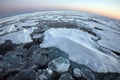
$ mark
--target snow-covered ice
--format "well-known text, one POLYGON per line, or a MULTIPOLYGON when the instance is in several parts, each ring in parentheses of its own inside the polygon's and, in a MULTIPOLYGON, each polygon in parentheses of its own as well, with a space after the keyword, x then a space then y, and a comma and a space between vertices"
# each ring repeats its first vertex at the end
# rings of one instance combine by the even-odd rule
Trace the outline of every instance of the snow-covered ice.
POLYGON ((65 51, 68 55, 69 53, 69 59, 76 62, 80 64, 83 64, 87 66, 93 70, 93 71, 102 72, 119 72, 120 74, 120 60, 111 55, 104 53, 98 50, 99 46, 96 42, 92 40, 90 35, 85 33, 85 32, 75 29, 60 28, 54 29, 56 28, 52 28, 45 31, 44 36, 44 40, 42 44, 40 45, 42 48, 51 47, 56 47, 62 50, 63 51, 65 51))
POLYGON ((16 23, 17 26, 22 27, 28 28, 32 26, 32 27, 38 24, 39 23, 35 20, 28 20, 24 22, 20 22, 16 23))
POLYGON ((83 23, 83 21, 81 20, 76 20, 77 24, 77 25, 81 27, 82 26, 85 28, 89 28, 93 30, 93 32, 94 32, 101 37, 101 40, 98 41, 99 45, 100 45, 111 50, 115 51, 120 52, 120 48, 117 46, 120 45, 120 39, 119 35, 120 37, 120 32, 118 31, 117 30, 119 30, 120 28, 119 28, 116 30, 115 28, 114 30, 114 24, 111 24, 111 27, 107 24, 105 25, 93 22, 89 21, 84 21, 84 23, 84 24, 88 26, 85 26, 80 23, 83 23), (93 28, 96 27, 100 29, 102 30, 97 30, 93 28), (112 26, 113 28, 111 28, 112 26))
POLYGON ((14 43, 19 44, 25 43, 32 42, 32 40, 30 34, 33 32, 34 28, 33 27, 28 29, 23 29, 23 30, 11 33, 5 35, 1 37, 0 38, 0 43, 2 40, 2 42, 6 40, 10 40, 14 43))
POLYGON ((37 34, 32 37, 34 38, 40 38, 44 35, 40 34, 37 34))
MULTIPOLYGON (((120 63, 119 56, 116 55, 111 52, 114 51, 119 54, 120 52, 120 46, 119 48, 120 42, 120 22, 119 20, 115 20, 97 15, 93 14, 88 14, 83 12, 73 11, 61 11, 57 10, 59 11, 45 11, 19 15, 0 19, 0 44, 4 42, 6 40, 10 40, 14 43, 18 44, 32 42, 31 36, 30 35, 36 26, 38 28, 42 26, 46 31, 45 27, 46 25, 48 30, 43 34, 37 34, 33 35, 33 38, 41 38, 44 34, 44 41, 41 45, 41 47, 49 47, 53 46, 59 48, 63 51, 64 51, 68 54, 70 59, 80 64, 83 64, 87 66, 93 70, 99 72, 120 72, 120 63), (75 25, 77 29, 70 29, 62 28, 54 29, 56 28, 49 29, 49 25, 53 23, 56 23, 55 27, 56 26, 57 27, 60 25, 56 24, 60 22, 61 25, 63 21, 68 27, 67 23, 73 24, 75 25), (89 32, 82 30, 83 29, 87 30, 94 33, 96 34, 94 35, 89 33, 89 32), (30 28, 33 27, 35 27, 34 28, 30 28), (99 41, 98 39, 99 37, 99 41)), ((54 26, 50 26, 50 28, 52 27, 54 26)))
POLYGON ((11 25, 2 27, 1 29, 0 27, 0 30, 2 30, 0 33, 0 35, 4 35, 2 34, 13 32, 17 30, 17 29, 14 24, 11 25))

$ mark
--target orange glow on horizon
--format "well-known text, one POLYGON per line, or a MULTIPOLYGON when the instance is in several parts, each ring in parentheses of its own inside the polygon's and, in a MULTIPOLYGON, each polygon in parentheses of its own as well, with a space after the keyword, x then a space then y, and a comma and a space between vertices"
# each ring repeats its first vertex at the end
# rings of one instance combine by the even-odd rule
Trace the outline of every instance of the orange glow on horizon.
POLYGON ((116 13, 112 11, 107 12, 109 11, 107 11, 94 9, 82 8, 73 8, 73 10, 80 11, 84 11, 90 13, 96 14, 107 17, 114 19, 120 20, 120 13, 118 13, 120 12, 116 13))
MULTIPOLYGON (((103 10, 98 9, 100 10, 96 9, 90 8, 81 8, 77 7, 79 8, 74 7, 70 8, 71 7, 67 7, 62 5, 63 6, 54 6, 50 8, 53 9, 59 9, 57 10, 61 9, 65 9, 77 11, 81 11, 91 13, 100 15, 104 16, 115 19, 120 20, 120 14, 118 13, 112 12, 114 11, 108 11, 110 12, 103 10)), ((42 9, 51 9, 47 6, 48 7, 35 6, 37 7, 33 6, 35 7, 31 6, 32 7, 28 6, 30 7, 22 6, 23 7, 19 6, 15 6, 17 7, 12 8, 14 7, 6 8, 2 9, 4 10, 0 10, 2 13, 6 13, 14 11, 23 10, 30 10, 39 9, 37 10, 42 9)))

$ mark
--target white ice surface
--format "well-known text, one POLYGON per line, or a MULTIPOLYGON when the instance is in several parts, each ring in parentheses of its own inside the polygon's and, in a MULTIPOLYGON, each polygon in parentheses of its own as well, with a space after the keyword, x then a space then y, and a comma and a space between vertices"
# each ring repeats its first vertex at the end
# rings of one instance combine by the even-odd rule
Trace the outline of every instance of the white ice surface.
MULTIPOLYGON (((60 10, 56 11, 44 11, 26 14, 19 15, 10 17, 2 18, 0 20, 0 35, 7 34, 3 36, 0 36, 0 44, 4 42, 6 40, 11 40, 15 43, 19 44, 20 43, 25 43, 30 42, 32 41, 30 36, 29 34, 33 32, 33 29, 32 28, 28 29, 20 30, 24 28, 22 26, 29 28, 29 26, 36 26, 39 20, 50 20, 60 22, 72 22, 76 24, 83 23, 87 24, 86 28, 89 28, 93 30, 93 32, 94 32, 101 37, 101 40, 97 41, 97 43, 92 40, 91 38, 95 37, 91 35, 81 31, 79 31, 75 29, 71 30, 67 29, 57 29, 49 30, 44 33, 45 37, 44 42, 42 45, 42 47, 46 47, 53 46, 57 47, 69 54, 72 60, 77 62, 77 60, 79 60, 78 62, 86 65, 96 71, 105 72, 120 72, 120 70, 118 69, 120 65, 120 61, 112 56, 112 55, 105 54, 101 52, 98 50, 96 49, 100 46, 99 45, 114 51, 119 52, 120 52, 120 21, 118 20, 113 20, 109 18, 103 17, 98 15, 85 13, 84 12, 70 11, 63 11, 60 10), (103 30, 97 30, 93 28, 96 27, 101 29, 103 30), (15 32, 17 29, 22 31, 15 32), (90 19, 94 20, 96 21, 90 21, 90 19), (21 21, 21 20, 26 20, 22 22, 21 21)), ((32 36, 35 38, 40 37, 40 34, 32 36)), ((80 27, 79 24, 78 27, 80 27)))
MULTIPOLYGON (((98 41, 99 44, 104 47, 117 52, 120 52, 120 47, 117 46, 120 46, 120 31, 116 31, 118 30, 120 29, 119 27, 117 30, 115 29, 114 28, 114 22, 113 24, 110 22, 107 23, 106 21, 106 25, 103 25, 101 24, 89 21, 85 21, 84 20, 84 24, 89 25, 87 27, 92 29, 93 31, 94 32, 101 37, 101 40, 98 41), (96 27, 101 29, 103 30, 97 30, 93 28, 96 27), (111 24, 111 28, 110 25, 109 24, 111 24)), ((83 22, 82 20, 78 20, 76 21, 78 26, 82 25, 80 24, 83 23, 83 22)), ((105 22, 103 23, 105 24, 105 22)), ((86 27, 85 25, 84 27, 86 27)))
POLYGON ((80 64, 83 64, 87 66, 93 70, 93 71, 100 72, 119 72, 120 74, 120 60, 111 55, 107 54, 104 53, 98 50, 97 47, 99 47, 91 38, 89 34, 86 34, 86 33, 76 29, 56 28, 58 29, 52 28, 45 31, 44 36, 44 40, 42 44, 40 45, 42 48, 51 47, 56 47, 62 50, 63 51, 65 51, 68 55, 69 53, 69 59, 71 59, 71 60, 76 62, 80 64))
POLYGON ((109 31, 97 31, 98 34, 102 36, 101 37, 102 39, 97 42, 102 46, 114 51, 119 52, 120 52, 120 46, 119 48, 120 44, 120 35, 109 31))
POLYGON ((34 38, 40 38, 44 35, 40 34, 37 34, 32 37, 34 38))
POLYGON ((25 43, 32 42, 32 40, 30 34, 33 32, 34 28, 33 27, 28 29, 23 29, 23 30, 11 33, 5 35, 1 37, 0 38, 0 43, 4 42, 6 40, 10 40, 14 43, 19 44, 25 43))
POLYGON ((4 35, 3 34, 12 32, 17 30, 17 29, 13 23, 12 25, 1 27, 3 28, 0 28, 2 31, 1 30, 0 35, 4 35))
POLYGON ((29 28, 29 26, 34 26, 38 24, 39 23, 34 20, 28 20, 24 22, 19 22, 15 24, 20 27, 24 27, 29 28))

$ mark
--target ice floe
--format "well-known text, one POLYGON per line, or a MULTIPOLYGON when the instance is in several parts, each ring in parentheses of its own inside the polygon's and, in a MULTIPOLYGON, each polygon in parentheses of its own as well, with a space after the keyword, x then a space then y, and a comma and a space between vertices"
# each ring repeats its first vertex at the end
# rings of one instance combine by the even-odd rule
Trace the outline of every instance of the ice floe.
POLYGON ((20 44, 25 43, 32 42, 32 40, 30 34, 34 31, 35 27, 34 29, 33 27, 28 29, 23 29, 23 30, 11 33, 5 35, 1 37, 0 38, 0 43, 2 40, 2 42, 6 40, 11 40, 12 42, 16 44, 20 44))
POLYGON ((92 40, 90 35, 85 33, 86 32, 81 31, 77 29, 58 28, 56 29, 57 28, 52 28, 45 31, 44 36, 44 40, 42 44, 40 46, 43 48, 52 47, 56 47, 62 50, 63 51, 65 51, 68 55, 69 53, 69 59, 76 62, 80 64, 83 64, 87 66, 93 70, 93 71, 102 72, 120 72, 120 60, 111 55, 104 53, 98 50, 99 46, 98 45, 95 41, 92 40))
POLYGON ((17 30, 17 29, 13 23, 12 25, 6 26, 5 26, 2 28, 0 28, 2 31, 1 30, 0 35, 4 35, 2 34, 13 32, 17 30))

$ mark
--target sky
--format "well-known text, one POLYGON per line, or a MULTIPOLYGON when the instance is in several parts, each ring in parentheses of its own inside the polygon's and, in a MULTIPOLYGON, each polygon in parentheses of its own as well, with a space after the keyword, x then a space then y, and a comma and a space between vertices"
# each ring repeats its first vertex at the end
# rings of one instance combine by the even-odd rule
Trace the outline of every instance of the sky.
POLYGON ((57 9, 69 9, 73 10, 82 11, 98 14, 109 17, 120 20, 120 0, 0 0, 0 13, 7 13, 13 11, 19 10, 23 9, 21 10, 34 9, 45 9, 43 8, 48 9, 52 8, 57 9))

